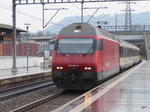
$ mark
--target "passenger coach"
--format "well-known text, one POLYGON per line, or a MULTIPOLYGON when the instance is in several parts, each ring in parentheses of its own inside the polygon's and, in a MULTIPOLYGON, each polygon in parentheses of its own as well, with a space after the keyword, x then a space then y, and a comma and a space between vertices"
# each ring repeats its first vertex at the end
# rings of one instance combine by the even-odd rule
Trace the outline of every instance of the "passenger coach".
POLYGON ((138 61, 139 63, 141 58, 140 55, 140 49, 134 45, 131 44, 125 41, 118 40, 120 41, 120 66, 121 70, 124 70, 138 63, 138 61))

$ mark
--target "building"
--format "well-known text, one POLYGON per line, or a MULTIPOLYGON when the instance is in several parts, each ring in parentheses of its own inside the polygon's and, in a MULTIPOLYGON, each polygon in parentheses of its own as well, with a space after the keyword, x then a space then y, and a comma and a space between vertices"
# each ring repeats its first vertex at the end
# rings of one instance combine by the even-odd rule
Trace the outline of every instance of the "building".
MULTIPOLYGON (((0 25, 0 42, 8 41, 12 41, 13 40, 12 31, 12 26, 11 25, 1 24, 0 25)), ((23 32, 27 32, 25 30, 18 28, 16 28, 17 39, 19 40, 21 37, 20 33, 23 32)))

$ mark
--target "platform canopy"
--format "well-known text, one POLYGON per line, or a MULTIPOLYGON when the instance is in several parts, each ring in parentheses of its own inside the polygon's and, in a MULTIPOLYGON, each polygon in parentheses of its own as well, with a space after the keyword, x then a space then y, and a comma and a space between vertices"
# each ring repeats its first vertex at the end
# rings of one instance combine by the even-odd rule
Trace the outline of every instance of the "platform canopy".
MULTIPOLYGON (((11 25, 3 24, 0 23, 0 32, 12 32, 12 26, 11 25)), ((19 28, 16 28, 16 31, 19 32, 25 32, 27 31, 19 28)))

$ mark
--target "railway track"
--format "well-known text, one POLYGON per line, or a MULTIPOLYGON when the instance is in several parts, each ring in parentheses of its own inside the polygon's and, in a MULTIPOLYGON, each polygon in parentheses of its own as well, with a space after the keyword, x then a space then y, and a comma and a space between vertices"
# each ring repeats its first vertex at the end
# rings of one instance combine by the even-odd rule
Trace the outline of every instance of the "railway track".
POLYGON ((54 83, 52 81, 48 80, 45 81, 37 82, 36 83, 28 84, 21 86, 13 87, 8 89, 2 90, 0 92, 0 101, 3 101, 14 97, 28 92, 34 91, 41 88, 48 87, 54 85, 54 83))
POLYGON ((10 112, 49 112, 61 106, 77 97, 84 93, 82 90, 82 92, 76 91, 69 91, 69 92, 64 90, 60 90, 56 92, 55 93, 50 95, 43 98, 30 103, 15 109, 10 112))
POLYGON ((63 94, 64 91, 62 90, 59 91, 51 95, 47 96, 43 98, 33 102, 23 106, 13 110, 10 112, 24 112, 28 110, 36 107, 42 104, 55 98, 58 97, 63 94))

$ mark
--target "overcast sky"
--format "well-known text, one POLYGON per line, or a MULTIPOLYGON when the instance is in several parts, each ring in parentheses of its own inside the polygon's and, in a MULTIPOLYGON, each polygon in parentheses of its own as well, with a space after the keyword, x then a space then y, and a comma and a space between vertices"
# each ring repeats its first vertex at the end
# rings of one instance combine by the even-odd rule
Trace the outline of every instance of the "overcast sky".
MULTIPOLYGON (((17 6, 17 27, 24 29, 25 29, 24 23, 30 23, 31 25, 29 30, 33 32, 35 32, 43 29, 42 26, 42 5, 20 5, 22 6, 17 6)), ((45 8, 68 8, 68 10, 62 10, 56 15, 52 21, 54 23, 56 23, 60 21, 64 18, 70 16, 79 16, 81 15, 80 6, 82 5, 78 4, 48 4, 50 5, 45 5, 45 8)), ((113 15, 117 13, 125 13, 122 11, 120 11, 125 9, 125 4, 124 4, 121 2, 105 3, 99 2, 97 3, 86 3, 85 2, 84 7, 108 7, 108 9, 100 9, 96 14, 96 16, 104 14, 108 14, 113 15)), ((0 23, 13 25, 12 24, 12 5, 11 1, 13 0, 0 0, 0 15, 1 13, 0 19, 0 23)), ((148 12, 150 11, 150 1, 145 1, 143 2, 136 2, 136 4, 133 4, 132 3, 131 8, 135 10, 133 13, 148 12)), ((49 11, 45 11, 45 23, 51 18, 56 11, 54 9, 53 11, 47 10, 49 11)), ((92 9, 92 10, 91 10, 88 9, 84 10, 84 15, 91 15, 94 13, 96 9, 92 9)), ((48 25, 53 25, 51 24, 50 24, 48 25)))

